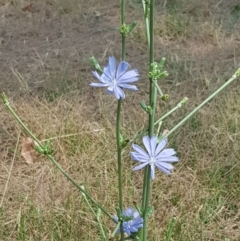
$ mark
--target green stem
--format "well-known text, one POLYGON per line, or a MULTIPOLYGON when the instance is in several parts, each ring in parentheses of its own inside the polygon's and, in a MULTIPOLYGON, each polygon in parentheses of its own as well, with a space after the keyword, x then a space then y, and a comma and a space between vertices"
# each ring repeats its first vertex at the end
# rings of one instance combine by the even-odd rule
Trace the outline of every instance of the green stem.
MULTIPOLYGON (((125 14, 126 4, 126 0, 121 0, 121 22, 122 26, 125 25, 125 14)), ((123 33, 122 36, 122 61, 125 61, 126 55, 126 33, 123 33)))
POLYGON ((121 226, 121 222, 120 220, 117 224, 116 228, 115 229, 111 235, 111 238, 113 238, 117 232, 120 226, 121 226))
POLYGON ((174 227, 176 223, 176 217, 174 217, 171 221, 169 225, 168 229, 166 233, 166 237, 165 237, 164 241, 171 241, 171 235, 172 237, 174 227))
MULTIPOLYGON (((85 194, 83 193, 82 192, 83 198, 84 196, 85 201, 93 214, 95 217, 100 229, 100 233, 101 233, 103 239, 106 240, 106 236, 101 222, 100 217, 101 210, 99 209, 98 208, 98 213, 95 212, 88 200, 85 194)), ((84 186, 81 186, 82 189, 85 190, 84 186)))
POLYGON ((87 198, 88 198, 100 209, 112 220, 116 223, 116 221, 103 207, 90 196, 90 194, 89 194, 76 183, 62 168, 59 164, 53 157, 54 156, 48 155, 47 156, 51 161, 64 176, 75 186, 83 193, 85 194, 87 198))
MULTIPOLYGON (((119 198, 119 206, 120 212, 122 215, 123 207, 123 201, 122 184, 122 171, 121 154, 122 149, 121 144, 121 140, 120 125, 120 121, 121 107, 122 99, 120 99, 119 101, 118 99, 117 113, 116 130, 117 148, 117 152, 118 170, 118 180, 119 198)), ((121 222, 121 240, 124 240, 124 234, 122 224, 121 222)))
POLYGON ((158 91, 161 98, 163 95, 164 95, 160 87, 157 83, 156 80, 154 83, 156 88, 157 88, 158 91))
POLYGON ((191 112, 184 118, 175 126, 167 133, 166 137, 170 135, 171 134, 182 125, 194 114, 208 102, 213 98, 226 87, 234 80, 239 76, 238 74, 240 71, 240 69, 238 69, 238 71, 224 84, 211 95, 206 99, 191 112))
MULTIPOLYGON (((144 223, 143 224, 143 229, 141 233, 141 241, 147 241, 147 232, 148 210, 149 203, 150 189, 150 184, 151 172, 150 165, 148 165, 145 169, 144 177, 143 192, 142 206, 144 223)), ((150 81, 150 94, 149 98, 150 106, 152 107, 152 111, 149 115, 149 123, 148 134, 150 138, 154 135, 154 124, 155 112, 156 102, 157 90, 154 82, 155 80, 151 78, 150 81)), ((150 35, 149 42, 149 62, 150 70, 148 71, 152 72, 152 68, 154 61, 154 6, 155 0, 150 0, 150 16, 149 31, 150 35)), ((148 32, 148 28, 146 24, 146 26, 148 32)))
MULTIPOLYGON (((150 94, 149 99, 150 105, 152 108, 152 113, 149 114, 149 127, 148 131, 149 137, 152 137, 154 134, 154 121, 155 115, 156 99, 157 93, 155 83, 154 84, 155 80, 154 79, 150 79, 150 94)), ((150 72, 152 72, 152 65, 154 62, 154 4, 155 0, 150 0, 150 26, 149 24, 150 32, 150 39, 149 60, 150 72)))
MULTIPOLYGON (((122 171, 121 152, 122 151, 121 140, 120 123, 121 107, 122 99, 120 99, 119 101, 118 99, 117 114, 116 128, 117 148, 118 170, 118 178, 119 198, 119 206, 120 212, 122 215, 123 209, 123 202, 122 183, 122 171)), ((121 0, 121 25, 124 26, 125 24, 126 1, 127 0, 121 0)), ((122 61, 125 61, 126 55, 126 32, 122 33, 122 61)), ((121 220, 120 225, 121 241, 124 241, 124 236, 123 223, 121 220)))
POLYGON ((144 17, 146 29, 146 34, 148 46, 149 50, 150 48, 150 37, 149 22, 149 15, 148 17, 149 13, 148 0, 142 0, 142 4, 144 13, 144 17))
MULTIPOLYGON (((158 124, 174 112, 178 109, 182 107, 186 102, 189 99, 186 97, 185 96, 181 102, 180 102, 172 109, 160 118, 153 124, 156 125, 158 124)), ((129 141, 129 144, 133 143, 135 140, 141 137, 145 134, 147 133, 148 129, 146 129, 144 130, 139 133, 129 141)))
POLYGON ((126 57, 126 50, 125 52, 126 44, 126 36, 123 36, 122 34, 122 61, 125 61, 126 57))
POLYGON ((97 214, 97 221, 99 225, 100 230, 100 234, 101 233, 104 240, 106 241, 107 240, 104 229, 101 222, 100 218, 100 214, 101 210, 99 208, 98 210, 99 214, 97 214))
POLYGON ((8 109, 14 117, 23 128, 33 140, 35 140, 37 144, 41 147, 43 147, 43 145, 41 143, 35 136, 27 127, 21 120, 15 112, 10 105, 10 104, 5 93, 1 93, 1 96, 4 103, 8 109))
MULTIPOLYGON (((112 220, 116 223, 116 221, 101 205, 97 202, 80 186, 66 173, 52 155, 48 154, 46 155, 49 159, 64 176, 76 187, 83 193, 85 194, 87 198, 88 198, 99 208, 112 220)), ((32 138, 39 146, 39 147, 44 148, 44 147, 41 143, 36 137, 27 127, 18 116, 12 108, 5 94, 3 93, 2 92, 1 96, 5 105, 18 122, 23 128, 32 138)))

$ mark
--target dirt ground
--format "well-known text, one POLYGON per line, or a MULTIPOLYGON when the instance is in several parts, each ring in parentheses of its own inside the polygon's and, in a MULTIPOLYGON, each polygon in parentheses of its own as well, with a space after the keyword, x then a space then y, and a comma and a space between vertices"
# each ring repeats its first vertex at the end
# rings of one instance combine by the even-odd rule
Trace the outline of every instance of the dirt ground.
MULTIPOLYGON (((53 98, 73 89, 86 91, 86 87, 92 79, 91 74, 92 69, 88 60, 91 55, 95 56, 101 64, 105 64, 108 56, 113 54, 120 60, 120 41, 119 28, 120 24, 119 9, 119 1, 105 1, 102 5, 100 1, 66 1, 55 1, 2 1, 0 7, 0 90, 18 95, 46 95, 53 98)), ((167 81, 175 88, 180 82, 184 93, 187 88, 197 88, 204 83, 206 79, 213 82, 217 79, 227 79, 232 71, 236 69, 240 60, 239 14, 238 1, 221 2, 212 0, 198 2, 190 1, 188 5, 182 5, 175 11, 176 1, 157 1, 156 10, 156 60, 163 56, 167 58, 167 67, 170 75, 167 81), (165 8, 160 7, 165 3, 165 8)), ((147 50, 145 45, 143 23, 140 1, 129 1, 127 16, 127 24, 136 19, 138 23, 134 33, 129 36, 127 48, 127 60, 142 73, 146 70, 147 62, 147 50)))
MULTIPOLYGON (((0 11, 1 18, 0 27, 0 90, 9 93, 17 91, 17 95, 22 93, 27 94, 41 95, 47 91, 55 91, 57 95, 69 89, 80 88, 89 84, 89 78, 91 67, 88 59, 92 55, 96 56, 100 62, 105 64, 106 59, 110 54, 119 57, 120 47, 118 43, 120 41, 119 28, 119 20, 116 16, 119 9, 119 4, 113 1, 106 1, 102 6, 96 1, 91 1, 87 4, 82 3, 78 6, 77 1, 70 1, 64 4, 64 1, 55 2, 47 1, 37 1, 30 5, 25 1, 18 2, 14 0, 8 4, 2 4, 0 11)), ((130 54, 132 59, 136 58, 137 50, 130 54)))

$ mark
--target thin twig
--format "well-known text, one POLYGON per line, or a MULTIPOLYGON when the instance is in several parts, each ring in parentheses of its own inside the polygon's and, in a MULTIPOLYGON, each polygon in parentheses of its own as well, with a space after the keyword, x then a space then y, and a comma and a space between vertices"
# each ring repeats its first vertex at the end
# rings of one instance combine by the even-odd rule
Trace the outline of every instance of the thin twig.
POLYGON ((5 196, 7 192, 8 186, 10 179, 14 163, 16 155, 18 148, 20 137, 20 132, 18 135, 16 146, 14 151, 14 155, 11 163, 10 169, 8 175, 7 182, 4 189, 2 199, 0 204, 0 208, 2 207, 5 196))

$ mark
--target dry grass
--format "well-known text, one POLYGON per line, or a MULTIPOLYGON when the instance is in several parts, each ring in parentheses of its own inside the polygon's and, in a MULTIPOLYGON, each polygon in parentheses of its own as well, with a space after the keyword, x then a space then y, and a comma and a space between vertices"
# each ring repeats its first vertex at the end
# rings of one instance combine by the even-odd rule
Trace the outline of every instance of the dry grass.
MULTIPOLYGON (((110 96, 103 95, 103 90, 91 89, 87 86, 90 81, 90 67, 87 59, 91 52, 104 64, 107 56, 113 54, 120 57, 119 37, 117 33, 119 22, 119 5, 109 1, 107 7, 93 1, 75 1, 52 1, 41 4, 37 0, 32 11, 22 12, 21 9, 27 5, 27 1, 5 1, 0 10, 2 15, 0 41, 5 62, 0 66, 1 78, 0 88, 9 93, 14 108, 30 129, 42 140, 51 139, 55 157, 61 165, 79 184, 83 185, 109 212, 114 213, 117 205, 117 192, 115 142, 115 117, 116 101, 110 96)), ((239 136, 240 130, 239 115, 239 86, 237 81, 205 107, 169 138, 170 145, 176 149, 181 161, 177 164, 173 175, 165 176, 159 172, 152 185, 151 204, 155 207, 150 222, 149 240, 165 240, 165 234, 172 219, 177 218, 172 240, 179 241, 206 241, 239 240, 240 214, 239 200, 240 196, 239 136)), ((165 121, 163 128, 170 129, 187 113, 229 78, 240 64, 239 34, 240 24, 240 7, 238 1, 175 1, 165 1, 165 9, 157 0, 156 13, 156 58, 167 57, 166 68, 170 74, 162 83, 164 93, 170 94, 170 99, 167 103, 159 102, 158 116, 173 107, 186 95, 190 98, 189 103, 165 121)), ((21 140, 25 134, 1 104, 0 107, 0 240, 100 240, 97 224, 80 194, 44 157, 38 156, 33 165, 27 165, 20 155, 21 140)), ((141 11, 139 1, 130 1, 128 12, 129 22, 137 18, 138 22, 136 29, 129 37, 127 57, 132 66, 141 70, 141 76, 146 76, 147 64, 147 55, 141 11)), ((136 93, 127 92, 127 97, 123 105, 122 127, 124 135, 130 138, 140 129, 146 128, 147 116, 139 106, 139 101, 148 100, 147 81, 143 80, 138 85, 140 90, 136 93)), ((130 146, 124 149, 124 203, 126 207, 141 202, 142 179, 143 173, 130 171, 134 164, 129 157, 130 146)), ((115 226, 103 215, 103 222, 106 226, 106 233, 109 237, 115 226)))

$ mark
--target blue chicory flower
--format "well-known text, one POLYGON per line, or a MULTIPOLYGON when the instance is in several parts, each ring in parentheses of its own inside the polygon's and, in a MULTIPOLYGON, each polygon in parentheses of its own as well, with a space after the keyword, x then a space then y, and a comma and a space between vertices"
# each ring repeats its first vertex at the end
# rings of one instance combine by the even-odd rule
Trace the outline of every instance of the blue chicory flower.
POLYGON ((97 71, 92 71, 93 75, 102 83, 91 83, 90 86, 95 87, 107 87, 106 93, 109 94, 116 95, 114 96, 118 99, 123 99, 125 98, 125 94, 122 89, 123 88, 129 89, 132 90, 137 90, 137 86, 129 84, 130 83, 138 81, 139 77, 138 78, 139 75, 138 70, 135 69, 128 71, 129 65, 127 62, 123 61, 118 65, 118 68, 116 68, 116 61, 114 57, 110 55, 109 59, 109 63, 106 67, 105 65, 103 72, 100 77, 97 71))
MULTIPOLYGON (((123 227, 124 233, 126 233, 128 235, 132 235, 130 234, 138 232, 138 229, 143 227, 143 219, 140 215, 138 211, 132 208, 128 207, 125 211, 122 212, 122 216, 128 218, 126 219, 130 218, 130 220, 126 221, 123 222, 123 227)), ((118 218, 115 214, 114 218, 117 222, 118 220, 118 218)), ((119 227, 118 232, 120 232, 120 228, 119 227)))
POLYGON ((143 139, 143 143, 147 151, 147 152, 139 146, 134 144, 132 146, 135 152, 130 152, 131 158, 134 160, 143 163, 133 168, 134 171, 138 170, 144 167, 149 164, 151 167, 151 178, 154 179, 155 177, 155 166, 162 171, 167 174, 171 174, 170 170, 173 170, 173 166, 169 163, 174 162, 178 162, 178 157, 174 156, 176 153, 173 148, 165 149, 164 148, 167 143, 167 138, 163 138, 158 144, 158 137, 154 136, 150 138, 148 136, 144 136, 143 139))

